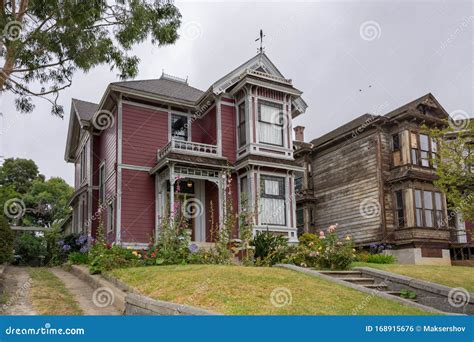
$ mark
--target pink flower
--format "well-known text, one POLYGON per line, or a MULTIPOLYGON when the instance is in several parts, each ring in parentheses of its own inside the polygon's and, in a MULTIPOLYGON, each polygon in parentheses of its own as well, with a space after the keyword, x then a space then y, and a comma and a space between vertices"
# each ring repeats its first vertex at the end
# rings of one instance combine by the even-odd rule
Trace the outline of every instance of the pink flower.
POLYGON ((319 236, 320 234, 320 238, 324 238, 324 235, 325 237, 324 231, 320 231, 319 236))
POLYGON ((335 231, 337 227, 337 224, 333 225, 332 225, 328 228, 328 232, 331 233, 335 231))

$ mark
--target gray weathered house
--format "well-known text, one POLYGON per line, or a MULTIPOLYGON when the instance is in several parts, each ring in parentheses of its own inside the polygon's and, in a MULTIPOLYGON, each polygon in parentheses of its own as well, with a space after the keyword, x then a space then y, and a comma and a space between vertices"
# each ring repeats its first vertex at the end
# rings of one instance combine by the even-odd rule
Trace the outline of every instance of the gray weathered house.
POLYGON ((337 222, 339 234, 352 236, 357 245, 362 246, 385 243, 391 245, 390 253, 394 254, 401 263, 450 264, 450 235, 445 195, 434 186, 435 170, 431 157, 437 153, 437 145, 423 131, 422 126, 432 127, 444 125, 449 116, 432 94, 428 94, 384 115, 365 114, 309 143, 302 142, 302 128, 297 128, 295 157, 306 169, 295 182, 298 188, 297 225, 300 231, 317 231, 337 222))

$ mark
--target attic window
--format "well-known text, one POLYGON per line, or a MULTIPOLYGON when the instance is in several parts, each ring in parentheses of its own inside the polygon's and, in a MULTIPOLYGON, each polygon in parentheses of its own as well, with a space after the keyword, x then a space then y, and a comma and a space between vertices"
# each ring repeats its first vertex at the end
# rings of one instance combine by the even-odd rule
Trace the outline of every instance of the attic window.
POLYGON ((261 67, 259 67, 255 70, 257 71, 265 73, 268 73, 264 68, 260 66, 261 67))
POLYGON ((188 120, 187 116, 181 115, 172 114, 171 119, 171 133, 173 138, 177 140, 188 141, 188 120))

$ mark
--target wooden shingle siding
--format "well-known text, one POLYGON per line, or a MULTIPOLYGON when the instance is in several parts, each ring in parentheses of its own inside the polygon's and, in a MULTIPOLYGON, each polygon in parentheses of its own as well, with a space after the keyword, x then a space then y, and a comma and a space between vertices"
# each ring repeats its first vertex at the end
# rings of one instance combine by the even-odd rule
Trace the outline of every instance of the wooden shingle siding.
POLYGON ((131 165, 142 166, 147 166, 151 167, 155 165, 157 160, 157 150, 168 143, 168 113, 161 111, 127 104, 123 104, 122 115, 122 138, 123 142, 122 149, 122 163, 131 165))
POLYGON ((312 161, 312 168, 315 193, 315 230, 326 229, 329 225, 338 223, 338 234, 343 235, 349 235, 353 237, 356 243, 367 243, 375 241, 381 238, 381 215, 362 215, 360 208, 364 200, 378 204, 380 194, 377 173, 377 142, 375 133, 368 136, 355 138, 343 146, 315 155, 312 161))
POLYGON ((122 169, 122 183, 121 238, 122 242, 141 243, 145 243, 149 242, 154 233, 155 219, 154 220, 155 210, 155 181, 154 176, 150 176, 148 172, 125 169, 122 169))

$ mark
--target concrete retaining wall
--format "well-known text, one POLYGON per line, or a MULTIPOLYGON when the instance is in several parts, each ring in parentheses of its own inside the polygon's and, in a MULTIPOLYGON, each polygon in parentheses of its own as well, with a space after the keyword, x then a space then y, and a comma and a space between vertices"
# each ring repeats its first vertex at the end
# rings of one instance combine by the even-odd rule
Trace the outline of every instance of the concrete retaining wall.
POLYGON ((388 285, 389 289, 393 291, 407 290, 415 292, 418 303, 435 308, 442 311, 452 313, 474 315, 474 293, 469 293, 465 290, 461 289, 453 289, 449 287, 393 273, 366 267, 356 267, 355 269, 360 271, 365 275, 373 278, 379 282, 383 282, 388 285), (459 301, 459 304, 455 301, 456 297, 459 301), (463 303, 466 305, 461 305, 463 303))
POLYGON ((134 293, 126 294, 125 301, 125 315, 133 316, 134 315, 157 315, 161 316, 182 315, 192 316, 221 315, 220 314, 205 310, 196 308, 186 305, 177 304, 163 301, 156 300, 140 295, 134 293))

